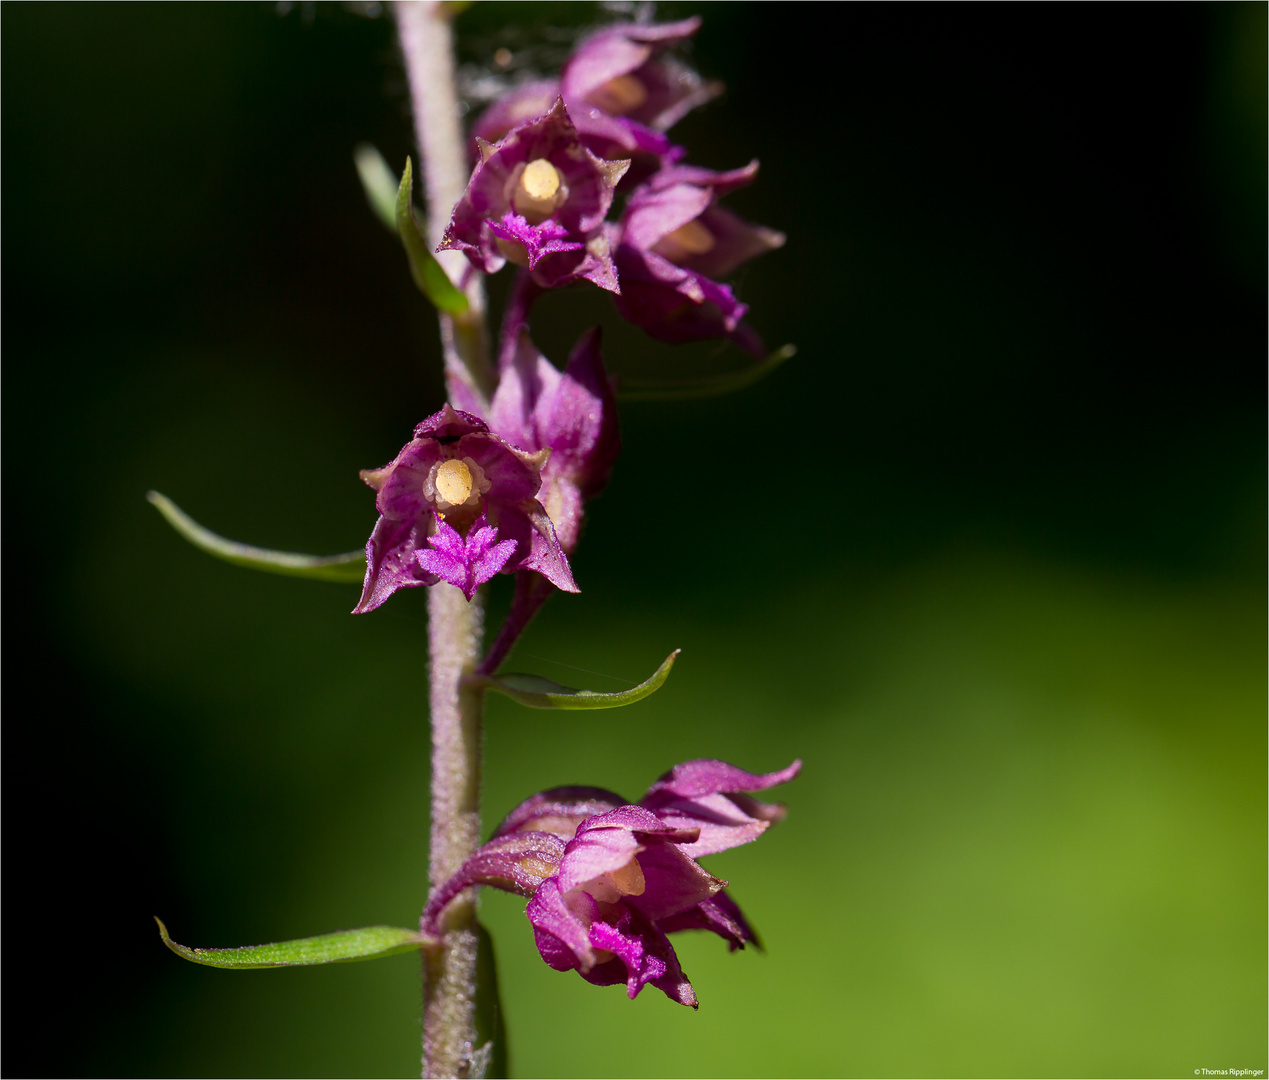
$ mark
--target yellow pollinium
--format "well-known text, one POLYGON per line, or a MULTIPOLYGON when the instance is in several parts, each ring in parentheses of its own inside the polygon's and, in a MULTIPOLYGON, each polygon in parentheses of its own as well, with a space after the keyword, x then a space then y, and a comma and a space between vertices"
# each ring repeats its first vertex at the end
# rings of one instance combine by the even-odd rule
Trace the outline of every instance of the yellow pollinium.
POLYGON ((458 506, 466 502, 472 492, 473 482, 471 471, 463 461, 456 459, 450 459, 441 463, 436 472, 435 484, 438 495, 451 505, 458 506))
POLYGON ((523 189, 530 198, 537 200, 553 199, 560 186, 559 173, 551 163, 542 157, 531 161, 527 164, 520 182, 523 189))
POLYGON ((551 216, 566 194, 558 171, 550 161, 544 158, 536 158, 526 164, 512 195, 514 209, 534 225, 551 216))

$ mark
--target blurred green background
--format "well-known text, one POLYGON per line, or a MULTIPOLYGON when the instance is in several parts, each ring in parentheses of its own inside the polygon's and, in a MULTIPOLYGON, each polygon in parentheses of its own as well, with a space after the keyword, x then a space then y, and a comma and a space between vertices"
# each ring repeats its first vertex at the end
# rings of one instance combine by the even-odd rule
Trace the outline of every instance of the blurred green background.
MULTIPOLYGON (((756 844, 710 859, 764 936, 768 951, 729 955, 718 939, 681 935, 678 950, 703 1002, 696 1015, 649 991, 634 1003, 542 964, 516 897, 486 894, 482 910, 497 944, 516 1076, 1192 1076, 1198 1068, 1266 1067, 1265 4, 1199 6, 710 6, 692 59, 730 93, 674 129, 697 163, 723 169, 761 158, 760 182, 728 199, 737 212, 788 232, 788 246, 747 268, 738 287, 770 343, 797 342, 799 357, 757 388, 726 400, 624 408, 625 453, 574 563, 583 594, 555 600, 512 657, 512 667, 603 690, 638 682, 675 646, 685 651, 664 691, 627 711, 561 716, 490 703, 484 805, 489 825, 530 792, 567 782, 608 786, 633 798, 673 762, 714 755, 758 771, 805 759, 784 823, 756 844)), ((383 464, 442 398, 434 321, 360 192, 350 153, 368 139, 398 165, 410 149, 408 106, 390 21, 334 5, 7 5, 2 13, 7 674, 7 1075, 418 1075, 418 965, 412 957, 322 969, 234 973, 183 964, 160 945, 152 913, 190 945, 238 945, 417 917, 426 890, 425 596, 408 591, 371 617, 349 617, 356 589, 251 574, 206 559, 175 536, 142 497, 153 486, 229 537, 317 553, 359 547, 375 518, 356 469, 383 464)), ((501 44, 546 65, 599 8, 484 3, 460 17, 465 60, 485 64, 501 44)), ((580 291, 545 304, 535 335, 557 361, 589 317, 605 321, 612 360, 625 370, 673 359, 580 291)))

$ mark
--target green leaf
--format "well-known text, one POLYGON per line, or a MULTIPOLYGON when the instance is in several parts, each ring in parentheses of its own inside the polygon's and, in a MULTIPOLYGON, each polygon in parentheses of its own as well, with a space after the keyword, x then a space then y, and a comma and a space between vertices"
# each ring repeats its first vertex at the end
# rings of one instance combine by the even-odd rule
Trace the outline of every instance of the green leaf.
POLYGON ((398 190, 398 181, 393 171, 377 148, 367 143, 362 143, 354 149, 354 159, 357 171, 371 208, 393 234, 397 233, 396 206, 398 190))
POLYGON ((224 968, 268 968, 312 965, 373 959, 417 949, 426 942, 417 931, 387 926, 374 926, 283 942, 227 949, 193 949, 173 942, 163 922, 155 916, 163 942, 169 949, 186 959, 203 965, 224 968))
POLYGON ((435 307, 452 315, 460 315, 468 310, 469 304, 466 296, 451 281, 430 250, 414 217, 412 201, 412 162, 408 157, 398 190, 395 205, 395 225, 405 247, 414 282, 435 307))
POLYGON ((314 556, 259 548, 226 539, 198 524, 169 499, 156 491, 149 491, 146 497, 175 529, 193 545, 216 557, 233 564, 273 573, 335 582, 360 583, 364 578, 366 561, 364 551, 354 551, 332 556, 314 556))
POLYGON ((718 375, 682 380, 623 380, 618 392, 619 399, 630 401, 648 401, 675 400, 710 397, 735 392, 748 387, 768 375, 784 362, 796 354, 796 346, 787 343, 762 360, 740 369, 718 375))
POLYGON ((613 708, 632 704, 651 695, 665 682, 681 650, 676 649, 647 680, 628 690, 612 693, 603 693, 566 687, 539 676, 527 674, 507 674, 496 676, 478 676, 470 678, 469 683, 498 691, 529 707, 580 710, 613 708))

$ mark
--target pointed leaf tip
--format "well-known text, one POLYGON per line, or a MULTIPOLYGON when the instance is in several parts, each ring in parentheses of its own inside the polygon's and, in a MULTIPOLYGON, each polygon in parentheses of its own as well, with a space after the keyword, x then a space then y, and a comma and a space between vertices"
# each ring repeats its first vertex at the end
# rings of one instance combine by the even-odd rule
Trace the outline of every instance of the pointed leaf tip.
POLYGON ((612 693, 606 693, 577 689, 561 685, 540 676, 514 673, 495 676, 478 676, 470 679, 470 683, 501 692, 527 707, 573 710, 607 709, 629 705, 648 697, 664 684, 681 650, 676 648, 647 680, 628 690, 612 693))
POLYGON ((427 942, 417 931, 387 926, 374 926, 282 942, 228 949, 195 949, 173 942, 162 919, 155 917, 162 940, 167 947, 183 958, 202 965, 223 968, 251 969, 314 965, 374 959, 416 949, 427 942))
POLYGON ((392 233, 396 234, 396 205, 398 190, 397 178, 379 150, 369 143, 361 143, 354 150, 354 162, 370 206, 380 220, 392 233))
POLYGON ((461 315, 469 309, 469 303, 465 294, 455 286, 430 250, 414 215, 412 201, 412 161, 408 156, 397 193, 395 204, 395 227, 405 248, 413 279, 420 290, 435 307, 452 315, 461 315))
POLYGON ((233 564, 267 572, 342 583, 361 583, 364 578, 366 562, 364 551, 354 551, 332 556, 315 556, 260 548, 226 539, 200 525, 163 494, 151 490, 146 496, 173 528, 192 544, 215 557, 233 564))
POLYGON ((618 397, 625 401, 646 401, 677 400, 712 397, 742 390, 759 381, 797 353, 797 347, 792 344, 787 344, 770 353, 763 359, 740 369, 722 374, 682 380, 623 380, 618 390, 618 397))

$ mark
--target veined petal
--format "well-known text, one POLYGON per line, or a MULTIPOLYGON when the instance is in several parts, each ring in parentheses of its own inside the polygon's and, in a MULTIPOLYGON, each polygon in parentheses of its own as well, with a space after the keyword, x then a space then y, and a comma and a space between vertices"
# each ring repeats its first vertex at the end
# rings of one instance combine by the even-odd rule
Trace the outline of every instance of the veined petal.
POLYGON ((553 874, 564 851, 564 842, 557 837, 547 832, 524 831, 491 840, 465 861, 458 871, 431 896, 422 916, 421 925, 425 934, 436 937, 441 933, 440 921, 444 909, 464 890, 478 884, 487 885, 525 896, 532 896, 547 878, 553 874))
POLYGON ((581 822, 629 803, 620 796, 605 789, 580 786, 566 786, 548 790, 532 796, 512 811, 496 829, 494 835, 499 836, 528 829, 550 832, 571 840, 581 822))
MULTIPOLYGON (((576 969, 586 972, 595 966, 596 958, 589 941, 588 927, 566 903, 555 878, 547 878, 538 888, 526 907, 526 914, 534 930, 536 944, 544 960, 555 970, 564 971, 576 969)), ((590 908, 594 909, 594 902, 583 895, 583 902, 588 901, 590 908)))

